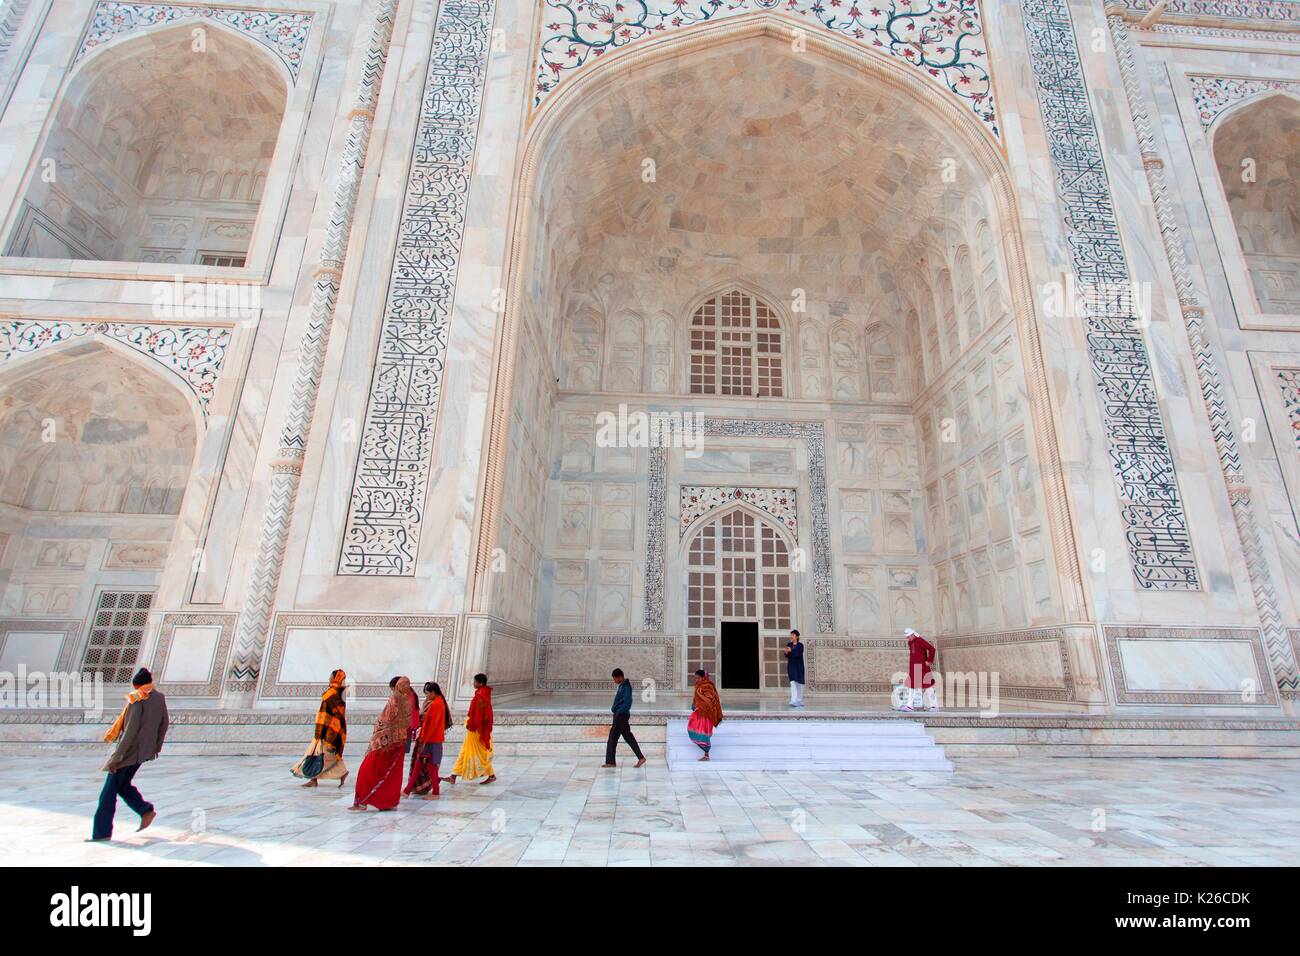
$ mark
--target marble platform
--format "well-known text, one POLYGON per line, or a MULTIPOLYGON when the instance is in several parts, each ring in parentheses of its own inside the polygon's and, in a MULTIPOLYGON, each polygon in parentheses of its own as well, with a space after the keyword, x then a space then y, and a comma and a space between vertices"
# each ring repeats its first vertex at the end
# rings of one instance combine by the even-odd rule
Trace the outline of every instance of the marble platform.
POLYGON ((459 784, 437 801, 404 802, 394 813, 348 813, 349 790, 298 788, 283 757, 220 758, 165 754, 139 771, 136 783, 160 813, 151 830, 136 834, 134 814, 120 806, 115 842, 84 844, 101 779, 97 754, 45 753, 38 759, 0 754, 0 865, 135 866, 354 866, 358 865, 683 866, 789 865, 916 866, 1230 866, 1293 865, 1300 850, 1300 764, 1292 761, 1019 759, 955 760, 955 773, 674 773, 658 757, 637 771, 624 748, 618 770, 600 770, 599 759, 575 754, 498 758, 496 785, 459 784))
MULTIPOLYGON (((1009 709, 991 717, 970 709, 903 714, 889 709, 885 697, 875 702, 847 696, 810 698, 807 708, 794 711, 778 698, 759 695, 749 698, 728 694, 723 709, 734 718, 757 721, 908 722, 923 725, 949 757, 1069 756, 1074 757, 1300 758, 1300 719, 1220 714, 1188 715, 1182 708, 1173 714, 1154 708, 1133 708, 1121 715, 1091 715, 1009 709)), ((520 756, 548 756, 581 753, 600 756, 610 722, 607 695, 534 695, 500 703, 496 710, 498 752, 520 756)), ((300 754, 310 737, 314 712, 303 709, 195 709, 172 706, 169 743, 174 753, 224 756, 300 754)), ((69 751, 100 753, 109 715, 90 718, 73 710, 0 710, 0 755, 69 751)), ((632 723, 647 752, 663 755, 668 721, 684 719, 691 707, 687 695, 662 695, 652 704, 635 704, 632 723)), ((361 705, 349 705, 349 725, 360 740, 367 736, 374 712, 361 705)), ((449 732, 449 740, 458 741, 463 732, 458 718, 449 732)))

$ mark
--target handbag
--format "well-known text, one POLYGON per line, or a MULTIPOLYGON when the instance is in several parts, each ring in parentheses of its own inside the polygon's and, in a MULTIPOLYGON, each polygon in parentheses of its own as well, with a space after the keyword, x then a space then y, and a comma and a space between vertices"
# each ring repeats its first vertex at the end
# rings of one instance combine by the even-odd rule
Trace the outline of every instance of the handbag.
POLYGON ((317 739, 311 749, 291 771, 296 776, 312 780, 324 770, 324 758, 320 750, 320 743, 317 739))

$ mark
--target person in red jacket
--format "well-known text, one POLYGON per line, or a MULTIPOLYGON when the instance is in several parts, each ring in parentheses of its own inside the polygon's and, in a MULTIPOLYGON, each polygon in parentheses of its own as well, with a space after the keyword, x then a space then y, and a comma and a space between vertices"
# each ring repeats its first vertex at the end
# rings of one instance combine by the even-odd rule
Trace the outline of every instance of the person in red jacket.
POLYGON ((439 765, 442 761, 445 733, 450 724, 450 710, 438 683, 426 682, 423 687, 425 698, 410 777, 404 791, 408 797, 413 793, 428 799, 437 799, 440 795, 439 765))
POLYGON ((473 779, 486 775, 486 779, 480 781, 484 785, 493 783, 496 779, 492 764, 492 743, 493 715, 491 699, 492 688, 488 685, 487 676, 481 673, 474 676, 474 695, 469 708, 465 725, 466 733, 459 755, 450 776, 443 779, 454 785, 459 777, 473 779))
POLYGON ((934 676, 931 671, 931 664, 935 661, 936 648, 918 632, 911 628, 906 628, 904 634, 907 638, 909 661, 907 679, 908 699, 900 709, 906 711, 913 711, 922 705, 923 700, 930 710, 935 711, 939 709, 934 676))

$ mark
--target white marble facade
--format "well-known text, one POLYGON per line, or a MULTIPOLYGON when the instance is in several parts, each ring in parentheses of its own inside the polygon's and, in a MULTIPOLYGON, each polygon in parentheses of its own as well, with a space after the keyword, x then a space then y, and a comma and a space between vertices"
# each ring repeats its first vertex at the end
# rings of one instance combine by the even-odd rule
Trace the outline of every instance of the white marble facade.
POLYGON ((603 691, 611 666, 679 690, 699 663, 726 674, 722 622, 754 623, 760 686, 781 694, 777 636, 796 625, 807 639, 813 691, 884 694, 902 659, 904 626, 936 636, 944 669, 1000 673, 1003 696, 1040 709, 1292 713, 1300 696, 1300 178, 1300 4, 1282 0, 1125 0, 954 0, 866 9, 746 0, 694 12, 655 0, 632 11, 585 0, 271 0, 254 8, 84 0, 5 0, 0 30, 0 665, 122 672, 145 663, 186 707, 299 707, 338 665, 353 673, 362 700, 382 695, 389 670, 442 681, 460 696, 483 669, 501 694, 603 691))

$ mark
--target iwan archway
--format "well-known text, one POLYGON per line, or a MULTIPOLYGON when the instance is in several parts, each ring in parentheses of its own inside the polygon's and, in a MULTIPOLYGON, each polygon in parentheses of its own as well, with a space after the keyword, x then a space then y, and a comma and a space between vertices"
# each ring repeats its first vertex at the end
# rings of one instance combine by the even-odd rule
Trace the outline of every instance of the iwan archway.
MULTIPOLYGON (((519 173, 503 331, 495 377, 473 582, 473 608, 511 631, 537 634, 539 688, 596 689, 614 666, 678 689, 711 657, 691 601, 691 543, 705 506, 732 506, 787 547, 788 571, 756 563, 752 573, 789 579, 781 624, 754 613, 764 639, 793 624, 810 639, 811 685, 829 690, 887 691, 904 625, 953 636, 1055 625, 1087 618, 1013 201, 1001 149, 968 107, 901 62, 837 36, 798 35, 780 15, 760 13, 610 54, 553 93, 538 112, 519 173)), ((716 560, 742 561, 746 536, 717 531, 716 560)))

